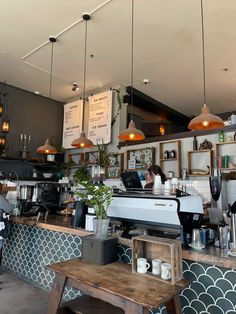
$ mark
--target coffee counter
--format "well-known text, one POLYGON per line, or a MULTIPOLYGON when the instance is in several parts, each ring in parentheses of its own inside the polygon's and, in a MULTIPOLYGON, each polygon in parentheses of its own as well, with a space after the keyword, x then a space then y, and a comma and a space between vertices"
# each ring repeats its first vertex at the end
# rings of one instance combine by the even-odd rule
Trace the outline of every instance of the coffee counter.
POLYGON ((39 220, 37 224, 36 219, 36 217, 11 217, 11 222, 16 224, 20 224, 24 225, 33 226, 44 229, 55 231, 62 232, 74 235, 81 236, 81 237, 91 235, 92 233, 85 230, 81 228, 74 228, 70 226, 71 218, 70 216, 50 215, 49 215, 46 221, 42 220, 39 220))
MULTIPOLYGON (((47 221, 40 220, 37 224, 36 222, 36 218, 32 218, 12 217, 11 220, 13 223, 31 226, 33 226, 44 229, 61 232, 69 234, 76 235, 81 237, 93 234, 81 228, 71 228, 70 223, 71 218, 68 216, 48 216, 47 221)), ((236 269, 236 257, 232 257, 228 256, 226 252, 220 249, 213 246, 209 246, 202 250, 198 251, 191 249, 183 249, 182 255, 184 259, 204 263, 221 267, 225 267, 233 269, 236 269)), ((118 244, 130 247, 132 246, 132 240, 128 239, 118 236, 118 244)))
MULTIPOLYGON (((50 290, 55 274, 46 268, 47 265, 81 256, 83 241, 83 236, 92 234, 82 229, 70 227, 70 217, 62 216, 49 216, 46 222, 40 221, 36 224, 36 219, 15 217, 12 217, 12 230, 10 236, 4 242, 3 248, 2 267, 8 271, 13 272, 17 275, 50 292, 50 290)), ((192 284, 180 294, 183 314, 202 313, 213 313, 222 314, 226 313, 224 308, 227 304, 227 309, 234 311, 236 306, 236 270, 236 258, 227 256, 223 254, 222 250, 214 247, 208 247, 200 252, 189 249, 183 249, 183 277, 192 281, 192 284)), ((132 257, 131 240, 118 237, 118 260, 127 263, 131 263, 132 257)), ((64 300, 68 300, 76 297, 80 293, 68 286, 65 290, 64 300)), ((151 313, 156 314, 162 314, 166 311, 162 307, 151 313)))

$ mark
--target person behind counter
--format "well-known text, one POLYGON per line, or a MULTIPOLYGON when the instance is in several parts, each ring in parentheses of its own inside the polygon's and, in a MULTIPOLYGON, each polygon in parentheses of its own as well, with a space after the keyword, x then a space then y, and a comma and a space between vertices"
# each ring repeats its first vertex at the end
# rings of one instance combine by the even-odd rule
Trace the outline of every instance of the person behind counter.
POLYGON ((154 184, 154 179, 156 175, 157 175, 161 176, 161 180, 162 184, 164 184, 166 180, 166 176, 162 171, 161 167, 157 165, 153 165, 147 169, 146 177, 146 181, 147 183, 144 188, 146 189, 150 189, 153 188, 154 184))

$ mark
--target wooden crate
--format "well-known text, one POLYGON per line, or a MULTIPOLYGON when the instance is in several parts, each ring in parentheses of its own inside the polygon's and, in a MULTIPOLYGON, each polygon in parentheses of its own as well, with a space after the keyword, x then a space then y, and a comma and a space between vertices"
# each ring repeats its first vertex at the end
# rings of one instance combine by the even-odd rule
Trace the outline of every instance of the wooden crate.
POLYGON ((182 279, 182 244, 180 240, 176 240, 158 237, 143 235, 143 236, 132 237, 132 272, 137 273, 137 258, 143 257, 147 259, 148 263, 152 264, 152 259, 159 259, 163 262, 170 263, 171 265, 171 280, 166 280, 162 279, 159 275, 153 275, 150 267, 147 273, 141 275, 153 278, 161 281, 166 282, 173 284, 182 279))

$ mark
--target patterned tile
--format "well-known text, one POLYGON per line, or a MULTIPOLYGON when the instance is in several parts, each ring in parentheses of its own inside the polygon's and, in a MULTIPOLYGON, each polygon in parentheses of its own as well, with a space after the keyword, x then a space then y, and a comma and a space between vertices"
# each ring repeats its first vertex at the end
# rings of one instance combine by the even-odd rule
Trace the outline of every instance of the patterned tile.
MULTIPOLYGON (((51 231, 34 227, 14 224, 12 230, 10 237, 6 239, 3 248, 3 259, 2 264, 4 268, 17 274, 18 276, 23 277, 40 287, 49 291, 54 278, 54 273, 45 268, 45 265, 81 256, 82 240, 80 237, 64 233, 51 231)), ((236 271, 221 267, 217 267, 195 262, 188 260, 183 260, 183 277, 193 280, 189 287, 183 290, 180 296, 183 314, 236 314, 236 271)), ((120 245, 118 247, 118 260, 130 264, 132 263, 132 253, 131 248, 120 245)), ((66 287, 63 299, 68 300, 76 297, 80 292, 70 287, 66 287)), ((160 308, 150 312, 150 314, 167 314, 165 307, 161 306, 160 308)))

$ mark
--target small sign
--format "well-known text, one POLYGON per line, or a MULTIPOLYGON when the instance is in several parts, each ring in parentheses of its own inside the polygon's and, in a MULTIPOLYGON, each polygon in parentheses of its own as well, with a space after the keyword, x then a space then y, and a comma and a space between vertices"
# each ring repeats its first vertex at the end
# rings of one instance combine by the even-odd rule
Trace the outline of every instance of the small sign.
POLYGON ((128 160, 128 169, 136 169, 136 160, 128 160))

